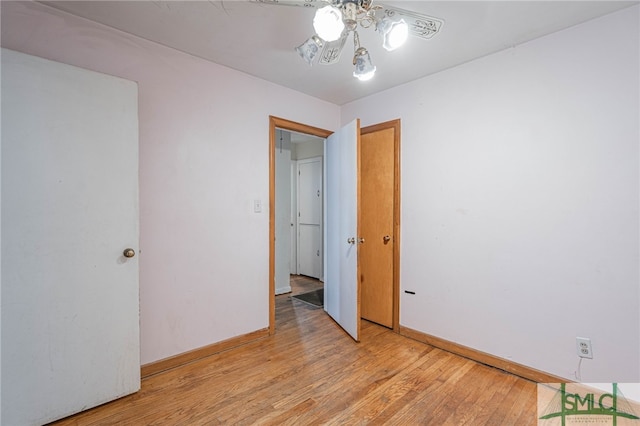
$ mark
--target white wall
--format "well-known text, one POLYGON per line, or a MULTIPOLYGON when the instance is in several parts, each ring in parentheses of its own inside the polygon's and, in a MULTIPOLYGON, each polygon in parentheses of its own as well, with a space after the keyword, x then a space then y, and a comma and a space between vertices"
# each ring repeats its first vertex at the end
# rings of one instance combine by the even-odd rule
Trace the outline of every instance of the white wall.
POLYGON ((324 153, 324 139, 318 138, 317 141, 310 142, 300 143, 295 144, 294 159, 298 160, 307 159, 315 157, 323 157, 324 153))
POLYGON ((247 75, 31 2, 2 3, 2 46, 11 49, 133 80, 139 82, 141 249, 140 260, 141 360, 144 364, 229 338, 268 327, 268 214, 269 114, 327 129, 338 128, 339 107, 247 75), (263 213, 253 213, 253 199, 263 199, 263 213))
POLYGON ((291 160, 292 154, 291 133, 277 128, 276 133, 275 166, 275 278, 275 294, 283 294, 291 291, 290 281, 292 241, 291 234, 291 200, 292 194, 291 183, 291 160))
POLYGON ((342 109, 341 123, 361 116, 363 126, 400 117, 402 121, 402 167, 401 325, 573 380, 577 362, 575 336, 591 337, 595 359, 582 362, 583 381, 640 382, 639 205, 639 11, 637 6, 346 105, 342 109))

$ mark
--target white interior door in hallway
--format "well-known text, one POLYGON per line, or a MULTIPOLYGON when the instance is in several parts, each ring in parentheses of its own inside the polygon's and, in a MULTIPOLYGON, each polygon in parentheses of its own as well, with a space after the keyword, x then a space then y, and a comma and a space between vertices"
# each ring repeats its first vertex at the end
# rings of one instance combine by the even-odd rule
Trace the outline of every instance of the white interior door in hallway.
POLYGON ((297 273, 303 275, 321 279, 323 271, 323 232, 322 228, 323 218, 323 194, 322 157, 307 159, 297 161, 298 177, 298 185, 297 198, 298 204, 297 227, 298 231, 297 252, 297 273))
POLYGON ((297 233, 297 179, 298 168, 296 160, 291 160, 291 181, 290 226, 290 247, 292 248, 290 251, 290 275, 298 275, 297 268, 297 242, 298 238, 297 233))
POLYGON ((137 391, 140 386, 138 271, 138 152, 137 85, 133 82, 19 53, 2 48, 2 109, 1 216, 2 223, 1 312, 1 402, 2 424, 11 425, 43 424, 137 391))

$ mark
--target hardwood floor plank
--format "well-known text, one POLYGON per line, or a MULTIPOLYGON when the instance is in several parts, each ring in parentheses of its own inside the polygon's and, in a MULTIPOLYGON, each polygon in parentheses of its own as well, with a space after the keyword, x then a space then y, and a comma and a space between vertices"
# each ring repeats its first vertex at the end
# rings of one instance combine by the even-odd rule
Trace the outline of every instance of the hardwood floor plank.
MULTIPOLYGON (((430 350, 416 362, 401 371, 384 385, 362 398, 339 415, 331 419, 339 423, 348 424, 361 421, 381 420, 381 414, 394 404, 397 401, 402 401, 403 406, 407 404, 407 400, 402 398, 411 393, 413 397, 428 386, 430 382, 425 377, 421 377, 415 370, 426 364, 435 367, 447 361, 445 354, 438 350, 430 350)), ((388 410, 387 417, 392 413, 388 410)))
POLYGON ((459 424, 478 425, 491 424, 487 422, 496 409, 500 409, 500 404, 508 392, 512 389, 514 384, 518 379, 517 377, 507 373, 502 373, 505 375, 502 380, 496 382, 492 380, 488 382, 481 397, 476 399, 472 396, 467 398, 464 403, 464 410, 456 409, 459 414, 459 424))
POLYGON ((458 397, 462 400, 457 404, 450 406, 451 413, 443 424, 451 424, 461 425, 470 424, 479 424, 479 419, 476 418, 476 410, 480 410, 490 399, 494 392, 493 383, 495 380, 495 371, 489 367, 482 365, 474 367, 475 372, 470 379, 472 383, 468 380, 459 385, 467 388, 466 397, 462 394, 458 397))
MULTIPOLYGON (((536 385, 532 382, 397 334, 386 328, 363 321, 360 343, 355 343, 322 309, 298 301, 285 294, 276 297, 276 334, 146 378, 142 382, 142 389, 137 393, 54 423, 60 425, 352 425, 374 424, 405 425, 532 425, 536 423, 536 385)), ((292 281, 292 294, 323 286, 317 281, 296 276, 292 281)))
POLYGON ((508 424, 517 420, 522 412, 526 410, 527 414, 523 419, 522 425, 537 424, 535 404, 536 395, 535 384, 523 379, 517 381, 501 403, 496 409, 493 414, 488 420, 487 424, 508 424), (527 402, 531 400, 533 406, 527 402))
POLYGON ((457 391, 460 389, 455 385, 463 375, 475 365, 472 361, 452 359, 450 354, 447 354, 447 362, 435 372, 436 376, 432 379, 431 383, 424 391, 420 392, 419 398, 415 400, 412 404, 404 407, 391 419, 393 424, 440 424, 438 418, 447 404, 453 404, 457 399, 457 391))

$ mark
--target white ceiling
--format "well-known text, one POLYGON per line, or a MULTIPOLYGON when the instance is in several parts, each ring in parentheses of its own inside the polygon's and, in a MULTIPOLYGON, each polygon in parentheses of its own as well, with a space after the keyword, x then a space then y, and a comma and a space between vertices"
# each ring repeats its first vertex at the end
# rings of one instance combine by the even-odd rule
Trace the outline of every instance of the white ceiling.
POLYGON ((373 80, 361 82, 352 77, 352 40, 348 39, 343 56, 338 64, 308 66, 293 49, 313 34, 312 21, 315 9, 309 8, 262 4, 236 0, 189 1, 94 1, 46 1, 48 5, 226 66, 339 105, 455 66, 638 3, 639 2, 597 1, 406 1, 387 0, 382 3, 440 18, 445 21, 440 33, 428 41, 411 37, 403 48, 388 53, 382 48, 378 34, 371 29, 360 29, 361 45, 368 48, 378 71, 373 80))

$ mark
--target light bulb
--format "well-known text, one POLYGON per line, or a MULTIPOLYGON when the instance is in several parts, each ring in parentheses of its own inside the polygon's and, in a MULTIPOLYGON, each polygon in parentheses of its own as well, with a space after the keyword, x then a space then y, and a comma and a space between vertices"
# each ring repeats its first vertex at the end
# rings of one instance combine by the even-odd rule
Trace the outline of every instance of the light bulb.
POLYGON ((357 49, 354 55, 353 62, 355 66, 355 70, 352 75, 357 78, 361 81, 365 81, 369 80, 375 75, 376 67, 372 64, 370 56, 367 50, 361 47, 362 48, 357 49))
POLYGON ((341 10, 333 6, 329 5, 318 10, 315 15, 313 22, 313 25, 317 35, 322 39, 329 42, 337 40, 340 38, 344 29, 344 24, 342 18, 341 10))
POLYGON ((377 29, 384 37, 383 46, 387 51, 392 51, 404 44, 408 36, 409 29, 407 23, 402 19, 399 21, 393 21, 385 17, 377 25, 377 29))

